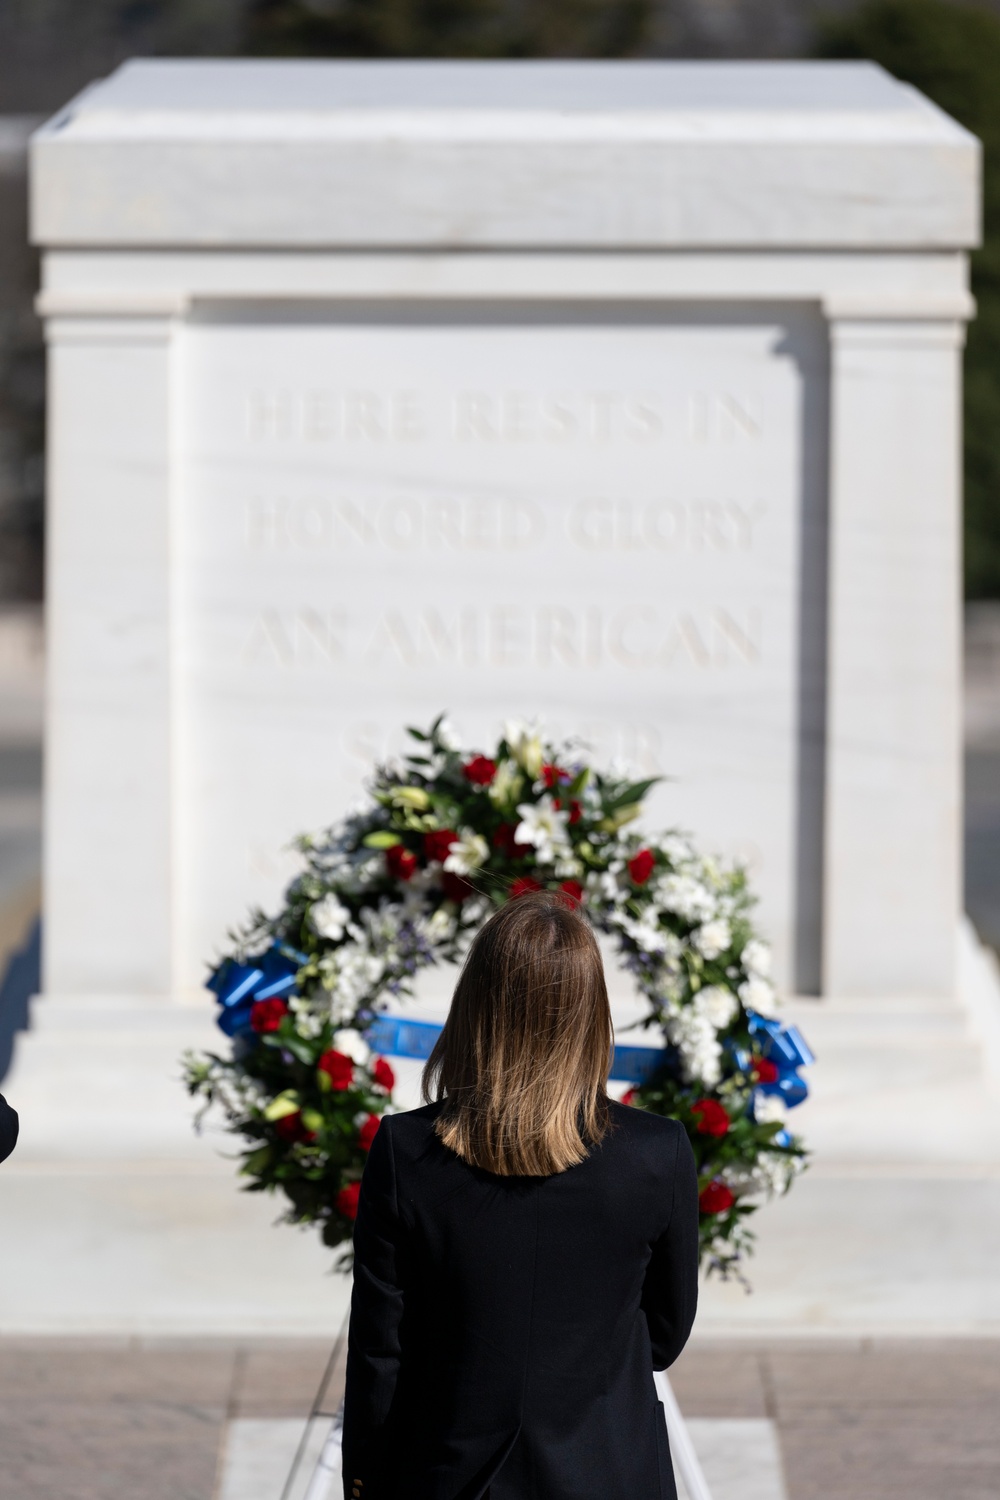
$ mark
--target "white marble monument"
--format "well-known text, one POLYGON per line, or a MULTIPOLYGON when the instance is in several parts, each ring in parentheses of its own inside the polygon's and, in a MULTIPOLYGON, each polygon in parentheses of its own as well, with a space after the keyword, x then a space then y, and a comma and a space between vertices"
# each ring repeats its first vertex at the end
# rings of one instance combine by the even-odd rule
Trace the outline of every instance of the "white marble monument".
MULTIPOLYGON (((870 64, 131 63, 72 102, 33 138, 33 233, 44 254, 40 310, 50 343, 49 678, 44 990, 13 1081, 38 1104, 34 1150, 181 1160, 188 1116, 170 1077, 182 1035, 211 1036, 203 965, 248 904, 277 901, 293 834, 339 817, 401 726, 446 710, 472 742, 489 739, 507 716, 535 716, 665 779, 650 813, 750 862, 785 989, 828 997, 830 1080, 864 1012, 877 1028, 901 1004, 952 1017, 960 906, 959 645, 960 368, 970 247, 978 241, 979 143, 919 95, 870 64)), ((162 1169, 160 1208, 113 1210, 149 1286, 111 1326, 162 1326, 181 1304, 219 1328, 261 1315, 298 1328, 311 1302, 253 1301, 260 1255, 304 1257, 303 1240, 277 1234, 247 1257, 250 1209, 214 1242, 225 1273, 190 1295, 164 1272, 154 1225, 199 1212, 191 1179, 162 1169)), ((764 1319, 839 1306, 831 1289, 802 1291, 782 1252, 762 1266, 764 1319)), ((235 1199, 224 1163, 212 1202, 235 1199)), ((805 1225, 826 1223, 802 1187, 805 1225)), ((78 1213, 81 1245, 101 1209, 78 1213)))
POLYGON ((666 777, 651 811, 752 864, 784 986, 810 994, 952 993, 959 894, 958 657, 959 362, 968 298, 965 251, 978 237, 978 143, 917 94, 870 65, 177 63, 131 63, 72 103, 33 139, 33 226, 45 258, 41 306, 51 346, 49 730, 45 988, 50 995, 178 995, 198 989, 214 945, 250 902, 275 902, 288 838, 339 815, 400 726, 447 708, 470 738, 492 735, 505 715, 535 715, 666 777))

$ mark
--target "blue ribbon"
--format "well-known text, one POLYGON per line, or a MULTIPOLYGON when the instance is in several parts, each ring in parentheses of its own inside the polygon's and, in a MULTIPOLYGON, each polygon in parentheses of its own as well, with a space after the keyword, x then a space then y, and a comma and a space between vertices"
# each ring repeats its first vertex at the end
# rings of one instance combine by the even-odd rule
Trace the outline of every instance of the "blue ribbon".
MULTIPOLYGON (((254 1002, 274 997, 285 998, 294 993, 298 969, 308 961, 307 956, 278 941, 262 955, 246 964, 227 958, 211 975, 207 986, 216 994, 221 1008, 217 1024, 230 1037, 252 1035, 250 1016, 254 1002)), ((748 1011, 749 1033, 759 1041, 761 1054, 779 1068, 776 1081, 757 1085, 759 1092, 780 1096, 790 1109, 808 1096, 808 1086, 797 1070, 814 1062, 814 1055, 796 1027, 752 1011, 748 1011)), ((443 1027, 433 1022, 383 1015, 376 1018, 366 1029, 366 1039, 374 1052, 390 1056, 427 1061, 443 1027)), ((665 1048, 616 1044, 609 1079, 638 1086, 648 1082, 664 1064, 665 1048)), ((738 1067, 747 1071, 751 1065, 750 1055, 740 1048, 732 1049, 738 1067)))
MULTIPOLYGON (((762 1037, 761 1052, 779 1068, 776 1082, 757 1086, 764 1092, 780 1095, 788 1107, 793 1107, 807 1098, 808 1086, 795 1069, 814 1061, 814 1056, 796 1027, 749 1012, 751 1034, 762 1037)), ((427 1060, 442 1029, 440 1024, 392 1016, 379 1016, 366 1031, 366 1039, 374 1051, 391 1056, 427 1060)), ((663 1065, 665 1048, 616 1045, 609 1079, 640 1085, 647 1082, 663 1065)), ((736 1054, 737 1065, 749 1070, 751 1057, 740 1049, 736 1054)))
MULTIPOLYGON (((381 1054, 425 1061, 429 1058, 434 1045, 443 1030, 441 1024, 393 1016, 380 1016, 366 1029, 366 1040, 373 1051, 381 1054)), ((610 1076, 612 1080, 640 1083, 646 1082, 662 1065, 665 1049, 634 1046, 616 1046, 610 1076)))
POLYGON ((210 976, 207 987, 215 993, 221 1007, 217 1022, 224 1033, 232 1038, 253 1034, 250 1019, 253 1003, 271 998, 286 998, 294 994, 297 970, 308 961, 308 957, 284 943, 276 942, 262 955, 247 963, 240 963, 233 959, 225 959, 210 976))
MULTIPOLYGON (((772 1082, 759 1084, 755 1092, 780 1097, 789 1109, 803 1102, 808 1096, 808 1085, 798 1072, 799 1068, 816 1062, 814 1055, 797 1027, 763 1015, 751 1010, 747 1013, 750 1033, 759 1043, 762 1056, 773 1063, 778 1070, 778 1077, 772 1082)), ((788 1144, 778 1136, 777 1144, 788 1144)))

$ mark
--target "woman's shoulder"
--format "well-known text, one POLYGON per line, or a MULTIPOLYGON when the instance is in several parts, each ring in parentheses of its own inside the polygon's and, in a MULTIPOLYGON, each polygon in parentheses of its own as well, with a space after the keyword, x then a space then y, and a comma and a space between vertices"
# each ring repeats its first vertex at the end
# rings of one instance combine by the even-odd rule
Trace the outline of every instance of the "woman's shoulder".
POLYGON ((435 1138, 434 1123, 442 1107, 441 1102, 435 1102, 410 1110, 394 1111, 383 1116, 380 1129, 388 1127, 394 1152, 407 1152, 414 1149, 418 1150, 431 1138, 435 1138))
POLYGON ((664 1165, 672 1165, 686 1135, 683 1125, 676 1120, 610 1100, 610 1138, 631 1150, 664 1165))

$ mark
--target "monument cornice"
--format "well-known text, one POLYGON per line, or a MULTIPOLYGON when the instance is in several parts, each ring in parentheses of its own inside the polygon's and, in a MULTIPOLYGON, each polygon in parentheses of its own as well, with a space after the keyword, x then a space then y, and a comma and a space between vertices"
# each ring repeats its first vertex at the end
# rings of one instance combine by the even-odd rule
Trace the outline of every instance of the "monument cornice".
POLYGON ((745 247, 968 248, 979 241, 979 142, 922 96, 869 63, 692 63, 431 64, 270 62, 133 62, 86 91, 37 132, 32 139, 32 234, 45 248, 114 244, 163 248, 434 249, 712 249, 745 247))

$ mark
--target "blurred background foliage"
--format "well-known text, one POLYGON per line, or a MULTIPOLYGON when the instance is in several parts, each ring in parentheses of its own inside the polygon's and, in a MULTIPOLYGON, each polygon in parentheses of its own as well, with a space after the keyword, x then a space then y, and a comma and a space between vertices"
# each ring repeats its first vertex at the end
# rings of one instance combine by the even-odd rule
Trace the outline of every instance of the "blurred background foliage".
POLYGON ((822 28, 816 50, 822 57, 875 59, 895 76, 915 85, 982 140, 984 148, 984 244, 972 257, 972 284, 979 310, 969 329, 965 363, 965 586, 969 598, 1000 598, 1000 16, 979 6, 947 4, 945 0, 874 0, 854 14, 822 28))
MULTIPOLYGON (((0 0, 0 115, 45 115, 129 56, 562 57, 790 57, 871 58, 923 91, 981 138, 985 147, 985 244, 973 259, 973 284, 980 312, 971 327, 966 360, 966 589, 971 598, 1000 598, 1000 0, 640 0, 0 0)), ((0 128, 0 194, 9 206, 0 223, 0 599, 37 597, 42 587, 41 556, 43 391, 39 332, 30 312, 30 291, 37 269, 24 244, 23 151, 4 154, 0 128)))
POLYGON ((655 0, 461 0, 256 0, 247 13, 246 49, 261 55, 293 55, 377 57, 529 58, 567 56, 603 58, 630 56, 640 52, 651 36, 655 0))

